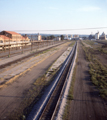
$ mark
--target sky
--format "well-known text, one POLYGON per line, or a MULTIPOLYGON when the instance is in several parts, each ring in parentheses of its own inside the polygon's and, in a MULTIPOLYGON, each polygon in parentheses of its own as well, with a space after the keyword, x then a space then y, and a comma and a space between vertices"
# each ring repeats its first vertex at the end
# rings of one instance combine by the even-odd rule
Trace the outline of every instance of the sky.
POLYGON ((103 31, 107 34, 107 4, 107 0, 0 0, 0 31, 4 30, 15 31, 21 33, 37 33, 58 34, 94 34, 99 31, 101 35, 103 31), (98 29, 89 29, 79 30, 82 28, 96 28, 98 29), (98 28, 100 27, 106 27, 106 28, 100 29, 98 28), (57 31, 48 31, 50 30, 59 30, 57 31), (47 31, 44 30, 49 30, 47 31))

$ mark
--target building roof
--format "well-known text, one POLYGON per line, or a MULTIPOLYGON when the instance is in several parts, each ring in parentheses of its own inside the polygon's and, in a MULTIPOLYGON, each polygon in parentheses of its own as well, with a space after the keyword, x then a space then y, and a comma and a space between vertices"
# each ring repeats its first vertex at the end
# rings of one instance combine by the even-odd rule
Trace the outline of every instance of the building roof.
POLYGON ((20 35, 20 34, 13 31, 5 31, 5 32, 15 35, 20 35))
POLYGON ((24 40, 28 38, 27 36, 21 36, 21 39, 25 39, 24 40))
POLYGON ((0 37, 4 39, 5 40, 7 40, 12 39, 4 35, 0 35, 0 37))
POLYGON ((104 31, 102 34, 103 35, 105 35, 104 31))
POLYGON ((98 34, 99 34, 99 32, 95 33, 98 34))

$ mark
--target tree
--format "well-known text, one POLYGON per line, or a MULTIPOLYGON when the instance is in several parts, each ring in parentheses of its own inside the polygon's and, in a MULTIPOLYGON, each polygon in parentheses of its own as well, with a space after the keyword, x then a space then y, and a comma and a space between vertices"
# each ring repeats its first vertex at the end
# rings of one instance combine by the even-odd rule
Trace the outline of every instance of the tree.
POLYGON ((61 40, 64 40, 64 35, 59 36, 61 37, 61 40))
POLYGON ((52 40, 56 37, 53 35, 49 35, 51 36, 47 36, 47 40, 52 40))
POLYGON ((45 40, 48 38, 46 36, 42 36, 42 39, 45 40))
POLYGON ((56 37, 53 35, 52 35, 50 36, 50 40, 52 40, 56 37))

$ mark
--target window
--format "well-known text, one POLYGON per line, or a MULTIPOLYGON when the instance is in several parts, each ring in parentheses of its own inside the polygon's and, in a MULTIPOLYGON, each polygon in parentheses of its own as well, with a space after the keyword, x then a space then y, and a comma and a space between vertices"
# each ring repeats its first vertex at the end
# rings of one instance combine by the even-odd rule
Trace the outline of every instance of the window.
POLYGON ((3 43, 2 39, 1 41, 0 39, 0 43, 3 43))

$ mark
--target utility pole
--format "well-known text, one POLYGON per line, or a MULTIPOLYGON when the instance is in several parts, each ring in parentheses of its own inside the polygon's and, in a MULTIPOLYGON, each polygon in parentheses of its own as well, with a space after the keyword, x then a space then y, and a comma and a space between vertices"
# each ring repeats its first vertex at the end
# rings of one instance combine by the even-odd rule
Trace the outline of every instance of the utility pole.
POLYGON ((24 36, 22 39, 22 54, 23 52, 23 40, 24 36))
POLYGON ((32 50, 32 34, 31 36, 31 52, 32 50))
POLYGON ((4 53, 5 51, 5 36, 4 38, 4 53))
POLYGON ((10 36, 9 38, 9 58, 10 56, 10 36))

